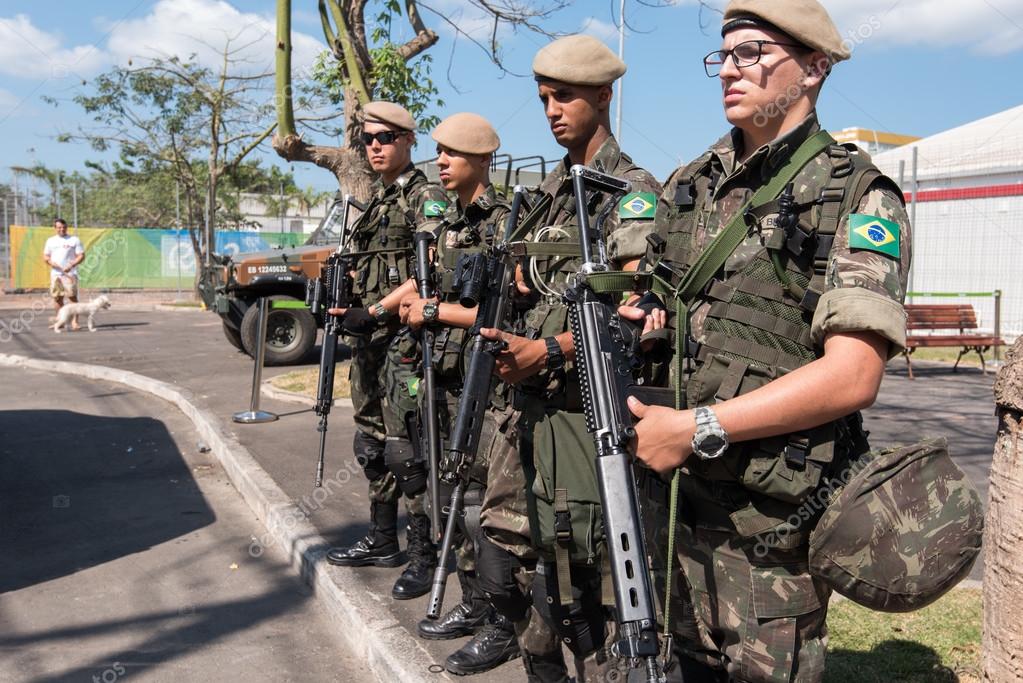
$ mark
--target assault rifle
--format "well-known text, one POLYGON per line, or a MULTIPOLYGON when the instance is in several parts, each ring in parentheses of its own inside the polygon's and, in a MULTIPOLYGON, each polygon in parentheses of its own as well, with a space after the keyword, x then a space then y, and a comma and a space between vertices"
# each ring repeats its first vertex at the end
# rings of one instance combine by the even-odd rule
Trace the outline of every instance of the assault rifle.
POLYGON ((463 500, 469 474, 477 456, 485 413, 490 401, 496 355, 506 347, 506 342, 488 340, 478 334, 481 328, 500 328, 506 316, 514 272, 508 261, 508 242, 515 233, 524 199, 524 188, 518 184, 514 189, 511 211, 507 221, 503 241, 484 252, 464 255, 459 261, 456 272, 460 303, 467 308, 478 307, 476 321, 468 333, 474 337, 457 413, 440 476, 445 483, 453 486, 438 562, 434 575, 428 609, 426 615, 430 620, 439 618, 443 602, 457 518, 463 514, 463 500))
POLYGON ((328 416, 333 402, 334 379, 336 364, 336 348, 341 327, 342 317, 328 313, 330 308, 347 308, 354 305, 352 271, 354 266, 353 257, 349 250, 351 236, 348 232, 349 207, 354 206, 361 211, 366 211, 366 206, 347 193, 342 200, 343 204, 339 232, 338 248, 328 258, 319 278, 307 281, 306 302, 314 316, 324 312, 324 330, 318 379, 315 412, 320 417, 317 429, 320 434, 319 451, 315 480, 315 487, 322 486, 328 416))
MULTIPOLYGON (((437 410, 436 375, 432 356, 434 341, 434 332, 430 325, 424 325, 421 331, 420 342, 422 357, 423 379, 423 392, 425 399, 423 403, 422 438, 425 442, 430 473, 429 487, 431 528, 433 534, 437 534, 440 528, 440 497, 438 471, 440 462, 441 443, 437 410)), ((419 298, 428 300, 434 296, 430 247, 435 238, 432 232, 420 231, 415 234, 416 276, 419 298)), ((410 430, 409 439, 416 438, 410 430)))
POLYGON ((575 196, 582 264, 564 298, 569 305, 569 314, 587 429, 593 436, 596 448, 596 468, 619 627, 618 640, 612 647, 613 653, 630 661, 633 666, 644 662, 647 682, 656 683, 665 679, 658 661, 657 625, 639 504, 628 446, 635 434, 632 417, 626 403, 627 395, 643 393, 641 399, 650 401, 651 391, 640 392, 633 375, 639 366, 639 329, 632 323, 621 318, 617 311, 620 286, 601 287, 600 279, 611 276, 605 245, 599 235, 603 222, 622 196, 632 188, 627 181, 595 171, 582 165, 573 165, 570 170, 575 196), (587 209, 587 188, 612 194, 596 222, 596 257, 591 246, 592 234, 587 209))

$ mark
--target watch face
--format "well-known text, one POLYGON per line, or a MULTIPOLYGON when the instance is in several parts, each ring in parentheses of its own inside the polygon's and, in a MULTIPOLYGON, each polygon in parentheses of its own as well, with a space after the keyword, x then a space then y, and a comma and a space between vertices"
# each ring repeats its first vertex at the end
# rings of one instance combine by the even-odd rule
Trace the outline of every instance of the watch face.
POLYGON ((724 450, 727 446, 727 442, 719 436, 714 434, 709 434, 700 440, 698 447, 698 452, 706 457, 716 457, 722 454, 724 450))

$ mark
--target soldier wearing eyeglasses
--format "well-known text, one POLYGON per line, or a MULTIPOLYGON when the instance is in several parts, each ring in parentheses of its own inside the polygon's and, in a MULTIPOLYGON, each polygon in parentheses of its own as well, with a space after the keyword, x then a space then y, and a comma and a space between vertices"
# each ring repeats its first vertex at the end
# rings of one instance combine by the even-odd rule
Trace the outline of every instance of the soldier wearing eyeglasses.
POLYGON ((724 14, 721 48, 704 58, 706 74, 719 80, 725 117, 734 128, 705 153, 670 177, 658 207, 659 239, 652 240, 647 258, 669 291, 683 287, 673 322, 681 351, 673 366, 673 381, 684 387, 685 411, 629 402, 638 419, 635 452, 653 470, 678 475, 677 523, 673 530, 678 567, 671 573, 670 619, 686 680, 819 681, 823 677, 829 587, 808 571, 809 539, 823 509, 820 490, 868 448, 858 411, 874 403, 887 359, 900 352, 906 342, 903 303, 910 259, 910 228, 899 188, 876 169, 865 152, 835 144, 821 129, 814 107, 833 65, 852 56, 827 13, 816 0, 732 0, 724 14))
POLYGON ((397 315, 402 297, 411 291, 413 236, 417 230, 437 230, 448 211, 448 199, 442 188, 432 183, 411 162, 417 124, 409 112, 395 103, 373 102, 364 106, 361 138, 370 165, 379 176, 380 186, 363 215, 354 223, 351 251, 359 254, 354 272, 354 295, 364 304, 361 308, 330 310, 341 315, 352 349, 350 376, 357 429, 352 448, 369 481, 370 527, 366 535, 351 546, 330 548, 326 559, 334 565, 396 567, 406 562, 397 540, 398 499, 405 497, 408 514, 408 565, 394 585, 391 595, 396 599, 410 599, 428 592, 437 556, 425 507, 427 476, 425 464, 414 455, 405 417, 417 409, 413 386, 417 355, 414 338, 397 334, 402 325, 397 315))

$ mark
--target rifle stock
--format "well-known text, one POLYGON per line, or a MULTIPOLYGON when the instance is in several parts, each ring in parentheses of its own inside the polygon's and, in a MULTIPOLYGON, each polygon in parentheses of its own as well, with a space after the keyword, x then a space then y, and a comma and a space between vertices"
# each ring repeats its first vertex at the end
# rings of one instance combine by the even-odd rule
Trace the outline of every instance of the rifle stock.
MULTIPOLYGON (((486 268, 470 267, 484 280, 478 290, 485 295, 479 297, 476 321, 469 333, 474 335, 461 397, 448 448, 441 470, 443 480, 454 487, 449 505, 438 565, 435 570, 427 613, 429 619, 439 618, 443 603, 457 518, 463 514, 463 500, 469 474, 477 454, 486 410, 489 404, 494 381, 495 355, 505 347, 504 343, 484 339, 478 332, 483 328, 500 328, 506 316, 513 270, 508 263, 506 250, 509 239, 514 234, 524 199, 524 188, 516 185, 503 240, 500 244, 490 248, 489 253, 473 256, 486 259, 486 268)), ((463 305, 470 302, 463 299, 463 305)))

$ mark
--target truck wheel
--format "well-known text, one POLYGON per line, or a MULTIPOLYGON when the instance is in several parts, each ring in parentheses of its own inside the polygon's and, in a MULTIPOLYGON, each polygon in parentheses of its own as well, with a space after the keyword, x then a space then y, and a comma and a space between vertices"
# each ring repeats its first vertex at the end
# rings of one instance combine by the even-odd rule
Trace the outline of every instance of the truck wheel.
POLYGON ((244 346, 242 342, 241 334, 240 330, 229 323, 225 320, 222 320, 222 326, 225 338, 229 341, 229 343, 237 349, 244 351, 244 346))
MULTIPOLYGON (((272 302, 277 301, 299 302, 296 298, 284 295, 274 295, 269 297, 271 302, 267 324, 267 331, 264 364, 270 366, 293 364, 303 359, 315 345, 317 328, 314 317, 307 308, 272 308, 272 302)), ((240 332, 244 350, 255 357, 259 318, 259 304, 255 302, 246 311, 243 317, 240 332)))

